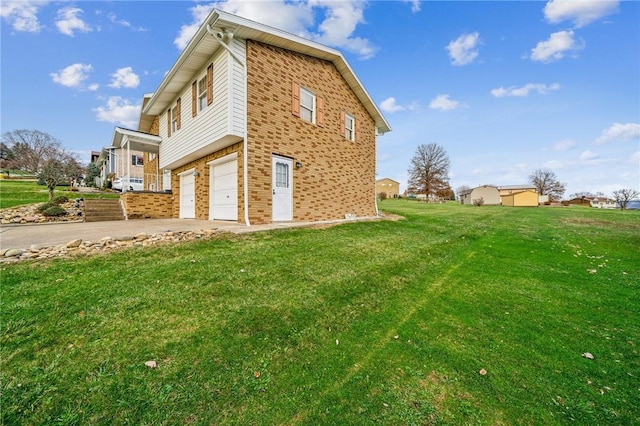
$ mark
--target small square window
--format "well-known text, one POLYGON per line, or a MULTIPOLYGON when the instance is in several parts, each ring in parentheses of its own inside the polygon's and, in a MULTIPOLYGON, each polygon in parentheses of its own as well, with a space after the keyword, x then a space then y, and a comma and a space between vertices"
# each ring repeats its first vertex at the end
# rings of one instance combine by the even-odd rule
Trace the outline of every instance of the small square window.
POLYGON ((143 158, 142 156, 134 155, 132 155, 132 165, 137 166, 143 166, 144 163, 143 158))

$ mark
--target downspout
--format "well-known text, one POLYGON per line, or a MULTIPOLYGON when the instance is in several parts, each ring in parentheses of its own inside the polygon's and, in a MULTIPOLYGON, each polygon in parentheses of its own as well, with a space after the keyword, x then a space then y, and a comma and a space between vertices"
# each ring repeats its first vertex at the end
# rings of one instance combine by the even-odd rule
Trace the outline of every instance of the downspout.
POLYGON ((375 164, 374 171, 374 197, 375 213, 376 217, 380 216, 377 203, 378 201, 376 191, 376 177, 375 179, 376 174, 375 167, 377 167, 377 143, 378 129, 377 126, 374 130, 374 166, 375 164))
POLYGON ((221 32, 214 32, 212 29, 210 24, 207 24, 207 32, 216 39, 220 41, 220 45, 225 48, 235 61, 239 63, 243 68, 244 98, 243 150, 243 178, 244 218, 246 226, 251 226, 249 218, 249 202, 248 179, 248 80, 246 63, 238 55, 237 56, 225 42, 233 40, 233 34, 224 30, 221 32))

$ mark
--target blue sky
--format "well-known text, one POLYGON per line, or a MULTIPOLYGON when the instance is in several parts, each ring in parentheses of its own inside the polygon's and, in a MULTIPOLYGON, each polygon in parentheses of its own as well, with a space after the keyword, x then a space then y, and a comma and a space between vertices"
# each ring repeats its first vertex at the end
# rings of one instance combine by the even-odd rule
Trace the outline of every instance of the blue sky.
POLYGON ((404 190, 410 160, 419 144, 436 143, 445 148, 451 160, 451 186, 506 185, 526 183, 533 170, 549 167, 567 187, 565 196, 580 191, 607 193, 623 188, 640 189, 640 2, 563 0, 543 1, 340 1, 330 0, 290 1, 75 1, 1 1, 1 133, 19 129, 34 129, 50 133, 86 162, 91 152, 109 144, 115 125, 136 128, 142 95, 153 92, 208 12, 214 7, 300 35, 341 50, 394 130, 378 138, 378 178, 388 177, 400 182, 404 190))

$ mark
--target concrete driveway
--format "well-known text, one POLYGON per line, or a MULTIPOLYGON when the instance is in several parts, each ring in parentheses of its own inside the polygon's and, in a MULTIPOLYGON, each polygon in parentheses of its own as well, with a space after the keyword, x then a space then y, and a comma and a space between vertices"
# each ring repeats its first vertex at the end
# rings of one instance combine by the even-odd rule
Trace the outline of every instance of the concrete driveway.
MULTIPOLYGON (((41 248, 62 245, 76 239, 81 239, 85 241, 98 241, 105 237, 113 238, 134 236, 140 233, 145 233, 149 235, 171 231, 175 232, 216 229, 239 234, 244 233, 286 228, 336 224, 354 221, 352 220, 341 220, 317 222, 275 223, 271 224, 247 226, 233 222, 185 219, 138 219, 136 220, 128 220, 97 222, 72 222, 56 223, 9 225, 0 225, 0 249, 7 249, 11 248, 20 249, 41 248)), ((378 218, 361 218, 358 220, 369 220, 378 218)))

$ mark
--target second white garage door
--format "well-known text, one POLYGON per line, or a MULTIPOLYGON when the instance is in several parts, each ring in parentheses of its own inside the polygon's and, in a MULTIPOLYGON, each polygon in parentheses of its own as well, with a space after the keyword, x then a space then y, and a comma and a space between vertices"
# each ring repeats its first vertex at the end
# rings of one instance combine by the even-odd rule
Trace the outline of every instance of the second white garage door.
POLYGON ((210 199, 209 220, 238 220, 238 187, 237 178, 238 174, 237 167, 237 159, 234 154, 234 159, 227 160, 223 159, 210 164, 211 170, 210 174, 211 178, 210 183, 210 199))

